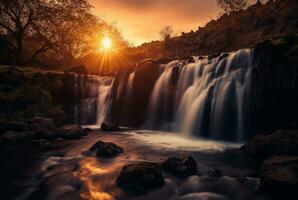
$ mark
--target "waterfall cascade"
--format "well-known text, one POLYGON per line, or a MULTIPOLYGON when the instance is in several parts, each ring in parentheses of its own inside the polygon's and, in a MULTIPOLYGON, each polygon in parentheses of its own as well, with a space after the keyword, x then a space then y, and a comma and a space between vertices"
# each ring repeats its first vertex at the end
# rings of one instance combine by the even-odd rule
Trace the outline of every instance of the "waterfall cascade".
POLYGON ((113 78, 109 77, 102 77, 91 75, 75 75, 75 88, 76 104, 74 109, 75 119, 75 123, 83 125, 92 125, 96 124, 100 126, 104 119, 106 115, 107 109, 107 97, 111 88, 113 82, 113 78))
POLYGON ((244 140, 246 136, 246 132, 249 131, 249 119, 251 91, 251 77, 253 61, 252 50, 245 49, 239 51, 227 54, 223 54, 218 57, 210 59, 206 58, 201 59, 195 58, 195 63, 185 63, 182 61, 173 61, 161 67, 164 69, 154 87, 151 97, 148 112, 148 119, 146 125, 147 128, 162 129, 181 132, 187 134, 205 136, 211 137, 217 139, 244 140))
MULTIPOLYGON (((244 49, 236 52, 228 53, 224 53, 217 57, 212 58, 204 57, 195 57, 192 62, 181 60, 172 61, 166 64, 159 65, 156 76, 153 81, 152 90, 147 90, 145 94, 143 89, 148 86, 140 76, 139 71, 123 71, 116 77, 115 81, 111 78, 92 76, 87 76, 77 75, 76 80, 76 96, 80 99, 75 109, 75 118, 77 123, 84 124, 95 124, 100 125, 106 117, 116 119, 116 124, 121 125, 125 125, 133 124, 135 120, 141 116, 145 116, 144 128, 151 129, 173 131, 191 135, 195 135, 217 139, 234 140, 240 141, 245 139, 248 133, 252 130, 251 121, 251 83, 253 64, 253 50, 248 49, 244 49), (141 108, 147 110, 147 114, 138 110, 141 108), (107 103, 108 98, 111 102, 107 103)), ((143 72, 143 76, 149 76, 143 72)))

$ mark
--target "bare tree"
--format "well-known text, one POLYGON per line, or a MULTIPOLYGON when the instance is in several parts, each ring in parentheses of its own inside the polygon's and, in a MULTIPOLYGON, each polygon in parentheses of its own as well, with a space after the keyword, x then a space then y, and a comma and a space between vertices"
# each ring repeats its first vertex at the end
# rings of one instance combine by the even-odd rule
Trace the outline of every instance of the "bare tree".
POLYGON ((239 10, 244 9, 248 6, 248 0, 216 0, 219 7, 227 13, 231 13, 230 12, 239 10))
POLYGON ((163 40, 167 40, 170 39, 173 33, 173 28, 170 26, 166 26, 162 28, 160 32, 161 37, 163 40))

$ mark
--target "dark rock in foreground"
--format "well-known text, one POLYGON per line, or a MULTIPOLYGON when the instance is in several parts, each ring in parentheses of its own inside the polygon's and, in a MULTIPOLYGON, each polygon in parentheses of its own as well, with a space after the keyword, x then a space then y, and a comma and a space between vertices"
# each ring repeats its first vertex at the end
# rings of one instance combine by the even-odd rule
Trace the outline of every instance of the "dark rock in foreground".
POLYGON ((296 130, 280 130, 270 135, 257 135, 254 137, 242 147, 243 150, 246 155, 258 161, 261 161, 272 156, 277 155, 298 155, 298 131, 296 130))
POLYGON ((120 131, 121 129, 119 127, 111 125, 106 123, 102 123, 101 128, 102 131, 107 131, 105 132, 114 131, 120 131))
POLYGON ((99 141, 97 142, 91 146, 89 150, 93 152, 96 151, 96 156, 99 157, 104 157, 109 158, 114 157, 124 152, 123 148, 113 143, 107 142, 99 141))
POLYGON ((261 169, 260 179, 261 177, 261 191, 274 198, 275 199, 298 199, 298 190, 297 192, 298 184, 298 156, 275 156, 265 161, 264 162, 261 169))
POLYGON ((142 162, 144 163, 133 164, 124 166, 121 172, 116 181, 119 186, 124 189, 131 192, 141 194, 153 189, 157 188, 163 185, 164 181, 162 174, 162 171, 160 165, 155 163, 150 163, 142 162))
POLYGON ((162 164, 162 168, 166 171, 176 176, 181 177, 187 177, 189 176, 198 174, 197 168, 197 164, 193 157, 192 156, 182 155, 178 157, 173 157, 169 158, 165 161, 162 164))

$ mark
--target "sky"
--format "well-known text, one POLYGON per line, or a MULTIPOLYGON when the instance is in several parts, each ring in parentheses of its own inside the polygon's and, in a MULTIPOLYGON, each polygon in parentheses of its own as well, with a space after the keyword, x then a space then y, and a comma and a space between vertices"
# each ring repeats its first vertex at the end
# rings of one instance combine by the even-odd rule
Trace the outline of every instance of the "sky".
POLYGON ((169 25, 173 27, 175 34, 179 35, 182 31, 187 32, 191 30, 197 30, 199 26, 204 26, 209 21, 216 18, 220 12, 220 10, 216 4, 216 0, 89 0, 94 7, 94 13, 110 23, 115 23, 122 33, 125 39, 132 43, 134 45, 139 45, 142 43, 154 40, 160 40, 160 36, 159 33, 162 27, 169 25))
POLYGON ((182 31, 187 32, 191 30, 197 30, 198 27, 203 25, 207 22, 216 17, 219 12, 215 0, 89 0, 94 7, 95 14, 101 17, 110 23, 115 23, 122 33, 124 38, 136 45, 154 40, 159 40, 160 38, 159 32, 163 26, 169 25, 173 27, 175 34, 180 34, 182 31))

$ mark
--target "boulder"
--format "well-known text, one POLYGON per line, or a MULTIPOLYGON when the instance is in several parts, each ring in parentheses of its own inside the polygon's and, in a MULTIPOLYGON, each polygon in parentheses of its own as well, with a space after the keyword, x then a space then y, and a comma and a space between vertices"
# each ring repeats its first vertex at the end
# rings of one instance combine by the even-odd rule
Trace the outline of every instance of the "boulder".
POLYGON ((155 163, 151 163, 143 162, 136 164, 132 164, 124 166, 119 175, 116 181, 117 185, 126 190, 135 193, 141 194, 161 186, 164 184, 164 179, 162 175, 162 171, 160 165, 155 163))
POLYGON ((27 124, 23 122, 13 121, 0 120, 0 134, 5 132, 8 131, 12 130, 13 131, 25 131, 27 128, 27 124))
POLYGON ((243 149, 245 154, 246 155, 258 161, 261 161, 274 155, 298 155, 298 131, 296 130, 278 130, 280 131, 276 131, 274 134, 266 135, 257 135, 254 137, 242 147, 242 151, 243 149))
POLYGON ((218 178, 223 176, 221 171, 219 169, 215 168, 212 168, 208 170, 207 175, 210 177, 218 178))
POLYGON ((108 124, 103 122, 101 126, 101 130, 104 131, 108 132, 111 131, 120 131, 121 129, 119 127, 108 124))
POLYGON ((298 184, 298 156, 274 156, 269 159, 265 160, 262 165, 261 170, 260 176, 261 180, 261 191, 265 193, 270 196, 274 197, 276 199, 287 199, 288 196, 291 199, 298 199, 298 190, 297 192, 298 184))
POLYGON ((83 131, 88 134, 88 133, 92 132, 92 129, 88 128, 83 128, 83 131))
POLYGON ((99 141, 97 142, 91 146, 89 150, 93 152, 95 151, 97 157, 105 157, 107 158, 114 157, 124 152, 123 148, 113 143, 107 142, 99 141))
POLYGON ((185 155, 181 155, 177 157, 173 157, 169 158, 162 163, 162 168, 166 171, 178 177, 182 178, 198 174, 197 168, 197 164, 193 157, 191 156, 185 155))

